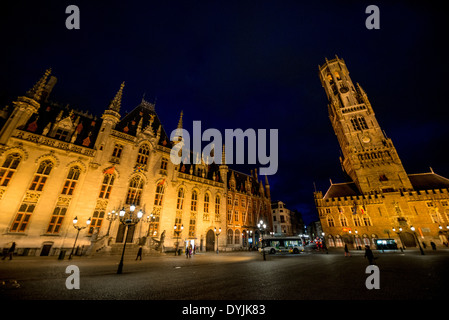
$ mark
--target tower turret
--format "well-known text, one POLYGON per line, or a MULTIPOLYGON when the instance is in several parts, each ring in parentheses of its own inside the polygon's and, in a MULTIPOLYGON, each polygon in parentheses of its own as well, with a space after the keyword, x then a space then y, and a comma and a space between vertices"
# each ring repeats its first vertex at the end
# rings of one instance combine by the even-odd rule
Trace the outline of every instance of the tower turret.
POLYGON ((8 140, 16 128, 19 128, 25 125, 33 114, 38 112, 40 105, 41 99, 46 85, 47 79, 51 73, 51 69, 47 69, 44 74, 31 89, 27 91, 25 95, 18 97, 17 101, 13 101, 14 109, 0 132, 0 144, 5 144, 8 140))

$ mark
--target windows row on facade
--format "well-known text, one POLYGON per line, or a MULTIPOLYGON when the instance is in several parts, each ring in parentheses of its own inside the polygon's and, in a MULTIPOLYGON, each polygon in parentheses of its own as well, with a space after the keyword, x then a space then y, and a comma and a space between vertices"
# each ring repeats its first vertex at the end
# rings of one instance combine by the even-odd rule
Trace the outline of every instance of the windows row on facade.
MULTIPOLYGON (((73 165, 68 170, 68 172, 59 195, 66 198, 63 205, 57 204, 53 210, 46 232, 52 234, 59 233, 70 202, 75 190, 81 174, 82 170, 79 165, 73 165)), ((30 221, 31 216, 35 210, 38 199, 29 199, 25 196, 14 219, 9 228, 9 232, 25 232, 30 221)), ((39 163, 38 168, 34 174, 30 184, 27 189, 27 192, 37 192, 36 196, 39 197, 44 190, 49 177, 55 165, 53 161, 49 159, 44 159, 39 163)), ((6 189, 10 183, 22 160, 22 156, 18 153, 12 153, 7 155, 0 169, 0 186, 6 189)), ((143 177, 136 173, 129 181, 125 204, 140 205, 144 183, 143 177)), ((98 196, 98 199, 109 199, 116 179, 116 175, 113 169, 109 169, 104 172, 98 196)), ((221 197, 217 194, 213 199, 211 193, 205 192, 203 200, 203 211, 205 215, 212 213, 219 216, 221 201, 221 197)), ((104 211, 96 210, 93 214, 91 223, 88 234, 92 234, 95 229, 99 230, 105 215, 104 211)), ((154 201, 154 206, 162 206, 165 189, 165 179, 157 183, 154 201)), ((190 203, 190 212, 198 212, 199 206, 198 191, 193 190, 191 194, 190 203)), ((183 210, 186 192, 184 187, 178 188, 177 210, 183 210)))

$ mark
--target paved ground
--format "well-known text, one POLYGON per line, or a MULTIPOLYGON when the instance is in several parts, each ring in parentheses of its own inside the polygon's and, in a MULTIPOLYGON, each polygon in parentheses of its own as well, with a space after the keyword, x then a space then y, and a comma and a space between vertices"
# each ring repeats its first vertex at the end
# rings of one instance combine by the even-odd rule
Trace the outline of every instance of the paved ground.
POLYGON ((380 289, 367 290, 365 283, 370 274, 365 273, 368 264, 361 251, 352 251, 352 257, 345 257, 341 251, 326 254, 319 252, 308 252, 298 255, 267 256, 266 262, 258 252, 208 253, 196 254, 190 260, 182 256, 167 255, 159 256, 144 256, 142 261, 135 261, 133 256, 126 256, 122 275, 116 274, 120 256, 90 257, 75 257, 71 260, 59 260, 55 257, 15 257, 11 260, 0 260, 0 299, 15 300, 163 300, 215 300, 243 300, 247 301, 264 300, 428 300, 449 298, 447 291, 449 259, 449 250, 426 251, 426 255, 420 255, 419 251, 408 250, 404 253, 376 253, 380 276, 380 289), (80 271, 80 289, 66 289, 66 280, 69 274, 65 272, 68 265, 76 265, 80 271))

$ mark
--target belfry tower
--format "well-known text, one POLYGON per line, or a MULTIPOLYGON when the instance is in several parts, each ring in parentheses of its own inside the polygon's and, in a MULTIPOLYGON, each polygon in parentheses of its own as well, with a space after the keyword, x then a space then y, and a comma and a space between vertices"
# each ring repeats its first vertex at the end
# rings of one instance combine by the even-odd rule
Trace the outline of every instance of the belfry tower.
POLYGON ((338 140, 342 151, 341 163, 343 169, 356 185, 361 193, 365 194, 414 189, 391 140, 386 136, 376 120, 375 114, 366 94, 359 84, 354 85, 350 77, 349 72, 343 59, 337 57, 332 60, 327 60, 319 69, 319 76, 329 101, 328 107, 329 117, 338 140))

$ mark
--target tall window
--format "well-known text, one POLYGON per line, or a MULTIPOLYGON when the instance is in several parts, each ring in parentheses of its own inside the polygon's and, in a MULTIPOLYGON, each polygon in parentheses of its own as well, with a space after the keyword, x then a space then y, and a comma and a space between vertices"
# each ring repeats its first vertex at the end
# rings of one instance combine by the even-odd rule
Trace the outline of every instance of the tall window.
POLYGON ((109 199, 113 184, 115 179, 115 175, 113 174, 105 174, 104 177, 100 192, 99 197, 100 198, 109 199))
POLYGON ((189 237, 195 237, 196 220, 194 215, 192 215, 190 216, 189 231, 189 237))
POLYGON ((184 188, 180 188, 178 191, 177 205, 177 209, 180 210, 184 209, 183 208, 183 206, 185 194, 184 188))
POLYGON ((357 226, 361 226, 361 221, 359 216, 357 215, 356 214, 353 218, 354 222, 354 225, 357 226))
POLYGON ((16 216, 11 227, 10 231, 15 232, 24 232, 29 222, 31 216, 35 208, 35 204, 26 203, 22 203, 16 216))
POLYGON ((118 161, 120 158, 123 150, 123 146, 119 144, 115 144, 112 155, 112 160, 118 161))
POLYGON ((340 214, 340 223, 342 227, 346 227, 348 226, 346 217, 342 214, 340 214))
POLYGON ((220 213, 220 197, 218 194, 215 199, 215 214, 219 215, 218 214, 220 213))
POLYGON ((1 168, 0 169, 0 185, 3 186, 7 186, 12 177, 16 170, 21 160, 21 156, 17 153, 14 153, 7 156, 1 168))
POLYGON ((101 227, 105 213, 103 210, 95 210, 92 217, 91 222, 89 226, 88 234, 91 235, 95 232, 93 231, 99 231, 101 227))
POLYGON ((141 198, 144 181, 143 180, 140 176, 136 176, 131 179, 129 186, 126 200, 126 204, 129 204, 140 205, 141 198))
POLYGON ((233 231, 235 232, 234 235, 234 244, 239 244, 240 242, 240 231, 238 230, 233 231))
POLYGON ((61 194, 66 195, 72 195, 79 177, 81 170, 78 166, 77 166, 70 168, 70 169, 63 187, 61 194))
POLYGON ((156 188, 155 200, 154 205, 161 206, 164 194, 164 188, 163 184, 159 183, 156 188))
POLYGON ((44 160, 46 161, 42 161, 33 179, 33 180, 29 189, 35 191, 42 191, 44 187, 48 177, 52 169, 53 165, 53 163, 49 160, 44 160))
POLYGON ((332 216, 328 216, 327 219, 328 227, 333 227, 335 226, 333 217, 332 216))
POLYGON ((371 226, 371 221, 369 217, 365 214, 364 216, 363 214, 363 221, 365 226, 371 226))
POLYGON ((210 198, 208 193, 205 193, 204 200, 204 213, 209 213, 209 202, 210 198))
POLYGON ((196 212, 197 210, 198 195, 196 191, 194 190, 193 192, 192 190, 191 206, 191 211, 192 211, 196 212))
POLYGON ((150 152, 150 150, 148 144, 143 144, 139 149, 137 159, 137 164, 143 165, 147 165, 150 152))
POLYGON ((167 158, 162 158, 161 163, 161 169, 163 170, 167 170, 168 161, 167 158))
POLYGON ((52 233, 56 234, 59 233, 63 220, 67 211, 67 207, 56 207, 53 212, 50 221, 49 225, 46 232, 48 233, 52 233))
POLYGON ((227 234, 227 244, 232 244, 233 242, 233 231, 232 229, 228 229, 227 234))

